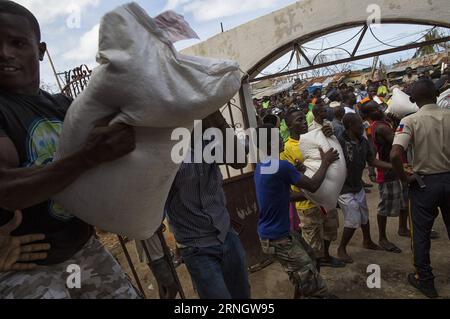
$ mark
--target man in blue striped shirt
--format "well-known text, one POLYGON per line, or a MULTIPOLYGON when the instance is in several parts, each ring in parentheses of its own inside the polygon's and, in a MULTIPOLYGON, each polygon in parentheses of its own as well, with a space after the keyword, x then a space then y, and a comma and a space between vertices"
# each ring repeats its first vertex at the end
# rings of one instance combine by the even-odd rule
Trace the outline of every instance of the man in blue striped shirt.
MULTIPOLYGON (((225 194, 222 187, 223 178, 218 165, 226 164, 236 169, 243 169, 248 164, 227 163, 224 159, 223 163, 190 163, 186 161, 182 164, 173 184, 166 203, 166 209, 171 231, 173 232, 182 256, 198 294, 201 299, 250 299, 250 288, 244 248, 237 234, 232 228, 226 202, 225 194)), ((204 130, 211 128, 219 128, 225 137, 228 124, 218 111, 203 121, 204 130)))

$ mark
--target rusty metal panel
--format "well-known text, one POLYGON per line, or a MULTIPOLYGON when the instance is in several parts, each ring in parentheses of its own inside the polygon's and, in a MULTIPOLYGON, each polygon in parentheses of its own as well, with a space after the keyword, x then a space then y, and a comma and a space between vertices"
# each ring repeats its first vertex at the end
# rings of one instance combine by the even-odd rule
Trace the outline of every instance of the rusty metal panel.
POLYGON ((269 262, 268 257, 263 255, 257 231, 257 226, 259 215, 259 211, 256 199, 256 192, 253 177, 254 173, 247 173, 224 181, 224 189, 227 199, 227 204, 233 225, 240 237, 247 254, 247 261, 250 269, 259 269, 269 262))
POLYGON ((92 74, 92 70, 90 70, 88 66, 84 65, 75 68, 69 71, 63 73, 65 78, 66 86, 62 89, 62 93, 71 98, 75 98, 84 91, 88 84, 90 80, 92 74))

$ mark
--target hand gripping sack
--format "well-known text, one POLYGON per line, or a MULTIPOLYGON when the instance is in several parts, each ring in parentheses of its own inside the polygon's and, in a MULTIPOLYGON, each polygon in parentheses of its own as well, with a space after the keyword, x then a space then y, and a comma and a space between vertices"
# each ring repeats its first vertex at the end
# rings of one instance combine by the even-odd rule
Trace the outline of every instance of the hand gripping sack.
POLYGON ((313 193, 303 190, 307 198, 309 199, 326 211, 332 210, 336 208, 339 196, 344 184, 347 174, 345 158, 340 144, 336 137, 326 138, 321 129, 319 128, 308 133, 300 137, 300 148, 305 160, 304 164, 307 168, 305 175, 310 178, 314 176, 320 167, 322 162, 319 149, 320 147, 325 152, 333 148, 339 152, 339 160, 335 162, 329 167, 324 180, 318 191, 313 193))
POLYGON ((417 104, 410 102, 410 96, 405 93, 396 87, 393 91, 393 95, 390 103, 386 113, 390 113, 395 115, 399 118, 402 118, 408 115, 415 113, 419 110, 417 104))
POLYGON ((104 230, 141 240, 150 238, 161 224, 166 199, 179 166, 171 160, 171 151, 176 142, 170 139, 174 128, 180 127, 192 129, 195 120, 202 119, 216 111, 234 96, 240 87, 240 71, 236 62, 184 56, 176 51, 164 30, 136 4, 132 3, 122 6, 104 16, 101 23, 99 50, 97 58, 99 65, 94 71, 88 87, 73 103, 68 112, 64 123, 56 160, 66 157, 81 149, 97 120, 117 114, 111 123, 124 123, 136 127, 136 151, 116 161, 104 164, 85 173, 74 183, 54 198, 68 213, 104 230))

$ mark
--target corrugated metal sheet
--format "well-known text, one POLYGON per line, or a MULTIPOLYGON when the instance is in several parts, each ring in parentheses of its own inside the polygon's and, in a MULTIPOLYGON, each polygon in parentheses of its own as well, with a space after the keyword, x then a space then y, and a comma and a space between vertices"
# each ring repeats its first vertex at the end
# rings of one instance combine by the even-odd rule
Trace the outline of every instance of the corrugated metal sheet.
MULTIPOLYGON (((371 72, 355 71, 350 71, 348 72, 340 73, 328 76, 317 77, 306 79, 303 83, 296 87, 295 91, 299 93, 316 83, 322 83, 325 87, 334 82, 336 83, 347 80, 365 84, 367 80, 371 78, 371 72)), ((449 63, 450 59, 450 52, 443 52, 415 59, 408 60, 394 65, 390 68, 387 69, 387 74, 397 73, 401 73, 405 71, 408 66, 414 69, 422 67, 439 65, 441 63, 449 63)), ((284 83, 264 88, 257 89, 253 86, 254 89, 253 96, 258 99, 266 96, 270 96, 290 89, 294 83, 284 83)), ((259 87, 264 86, 259 83, 259 87)), ((267 80, 264 85, 268 84, 267 80)))
POLYGON ((261 99, 265 96, 271 96, 282 92, 291 89, 294 84, 295 83, 282 83, 277 85, 260 89, 253 89, 253 98, 261 99))
POLYGON ((448 63, 450 54, 450 52, 443 52, 435 54, 426 56, 420 58, 412 59, 395 64, 390 68, 388 68, 387 73, 398 73, 405 72, 406 68, 411 67, 412 69, 416 69, 420 67, 429 66, 434 66, 439 64, 443 62, 448 63))

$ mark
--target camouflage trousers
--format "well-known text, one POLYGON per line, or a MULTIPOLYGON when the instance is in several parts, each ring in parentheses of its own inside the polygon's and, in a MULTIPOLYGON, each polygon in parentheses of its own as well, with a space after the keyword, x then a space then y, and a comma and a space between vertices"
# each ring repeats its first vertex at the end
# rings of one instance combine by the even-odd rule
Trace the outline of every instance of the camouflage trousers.
POLYGON ((40 266, 34 270, 25 272, 14 272, 0 273, 0 299, 137 299, 141 298, 127 276, 113 257, 102 245, 97 239, 91 238, 85 246, 75 255, 69 260, 61 264, 46 266, 40 266), (79 268, 79 286, 75 277, 77 274, 72 265, 79 268))
POLYGON ((296 290, 295 298, 325 298, 329 296, 328 289, 321 276, 317 267, 317 262, 313 251, 309 245, 305 242, 300 233, 294 231, 289 238, 276 241, 261 241, 263 252, 278 261, 282 266, 289 276, 291 283, 295 286, 296 290))
POLYGON ((312 248, 317 258, 323 258, 325 254, 324 240, 332 242, 336 240, 338 235, 339 222, 337 210, 332 210, 328 212, 326 216, 322 214, 321 210, 317 207, 306 210, 298 210, 299 217, 301 221, 300 227, 302 231, 302 235, 305 240, 312 248))

